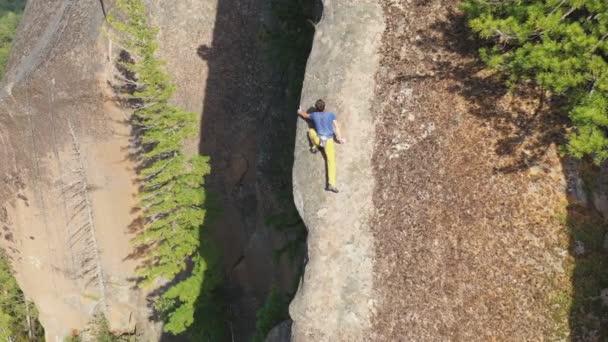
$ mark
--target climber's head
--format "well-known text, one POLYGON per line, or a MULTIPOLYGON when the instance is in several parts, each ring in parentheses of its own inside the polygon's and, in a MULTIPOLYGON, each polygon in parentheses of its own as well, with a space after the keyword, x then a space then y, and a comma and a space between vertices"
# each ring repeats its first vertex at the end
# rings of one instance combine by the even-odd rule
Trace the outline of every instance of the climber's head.
POLYGON ((316 101, 315 106, 316 110, 319 112, 323 112, 325 109, 325 102, 321 99, 320 99, 316 101))

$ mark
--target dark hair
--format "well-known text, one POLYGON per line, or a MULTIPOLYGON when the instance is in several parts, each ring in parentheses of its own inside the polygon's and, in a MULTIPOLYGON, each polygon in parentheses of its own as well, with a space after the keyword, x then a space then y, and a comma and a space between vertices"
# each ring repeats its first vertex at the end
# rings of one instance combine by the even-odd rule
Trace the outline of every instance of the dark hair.
POLYGON ((318 99, 315 104, 315 108, 320 112, 323 112, 325 109, 325 103, 322 99, 318 99))

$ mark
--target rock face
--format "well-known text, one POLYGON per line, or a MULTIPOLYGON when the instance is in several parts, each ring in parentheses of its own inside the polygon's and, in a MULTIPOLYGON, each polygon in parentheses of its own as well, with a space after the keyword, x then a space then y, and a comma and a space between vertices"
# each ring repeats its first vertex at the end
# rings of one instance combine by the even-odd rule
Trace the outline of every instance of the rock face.
POLYGON ((286 342, 290 341, 291 335, 291 329, 292 321, 284 321, 272 329, 268 334, 264 342, 286 342))
POLYGON ((384 28, 382 10, 376 1, 324 1, 323 19, 317 26, 313 47, 307 67, 302 96, 302 106, 308 108, 320 97, 326 101, 328 110, 337 113, 347 144, 337 146, 337 169, 339 194, 325 192, 325 166, 321 154, 310 154, 308 150, 307 123, 302 120, 298 123, 293 174, 295 203, 309 231, 308 242, 308 261, 298 292, 290 307, 290 313, 293 320, 292 341, 363 341, 368 336, 374 299, 372 270, 374 257, 373 240, 368 224, 368 219, 372 211, 372 195, 373 183, 371 160, 374 138, 373 119, 369 110, 374 88, 374 76, 378 67, 377 48, 384 28))
MULTIPOLYGON (((116 331, 132 331, 134 323, 145 341, 157 340, 161 326, 148 320, 149 312, 145 294, 133 289, 132 279, 138 258, 130 258, 135 187, 134 165, 128 158, 130 127, 124 123, 128 115, 118 105, 108 83, 112 81, 112 62, 119 48, 110 44, 101 32, 104 23, 101 2, 110 13, 114 1, 30 0, 28 4, 0 94, 0 224, 6 238, 1 244, 10 254, 21 286, 38 307, 50 341, 84 328, 105 297, 110 325, 116 331), (75 183, 87 185, 89 205, 83 211, 83 188, 66 187, 75 183), (89 268, 99 275, 93 278, 83 273, 89 268), (79 230, 86 222, 88 231, 83 236, 79 230), (93 249, 88 241, 94 238, 98 246, 93 249), (77 176, 72 171, 80 168, 84 171, 77 176), (92 265, 84 260, 100 260, 92 265)), ((222 253, 228 303, 235 318, 232 323, 236 340, 247 340, 255 329, 255 314, 273 285, 284 291, 291 291, 298 266, 284 257, 276 264, 273 251, 286 245, 286 237, 266 224, 267 219, 287 207, 276 193, 292 189, 284 168, 292 162, 276 156, 293 146, 284 140, 293 136, 295 116, 286 116, 287 99, 296 97, 287 85, 295 78, 291 70, 279 70, 269 57, 258 35, 266 28, 277 26, 269 1, 253 0, 235 2, 188 0, 178 1, 144 0, 151 23, 159 28, 159 52, 178 88, 172 101, 187 110, 202 114, 201 135, 186 144, 191 153, 200 152, 211 157, 212 174, 207 179, 207 189, 216 195, 222 211, 209 227, 222 253)))
MULTIPOLYGON (((20 285, 28 298, 35 302, 49 342, 86 328, 93 312, 104 311, 113 330, 119 332, 136 332, 146 341, 158 340, 161 324, 150 321, 146 294, 134 288, 134 270, 138 262, 132 254, 131 243, 136 191, 134 166, 128 157, 130 126, 124 122, 128 114, 118 106, 111 88, 113 61, 118 50, 109 43, 102 31, 104 17, 100 1, 30 0, 17 36, 0 95, 0 226, 8 237, 0 242, 11 258, 20 285)), ((152 22, 162 27, 159 37, 160 53, 180 86, 174 101, 190 111, 201 112, 206 63, 197 55, 197 46, 212 39, 216 3, 181 1, 178 5, 150 0, 147 4, 152 22)), ((105 8, 111 12, 113 1, 105 0, 105 8)))
MULTIPOLYGON (((212 33, 197 41, 196 52, 205 65, 204 76, 201 83, 202 97, 202 115, 199 152, 210 157, 211 173, 206 179, 205 189, 213 195, 220 212, 216 211, 206 226, 222 256, 221 265, 225 277, 221 292, 231 312, 231 320, 225 323, 236 341, 249 341, 256 329, 256 313, 266 299, 270 289, 274 286, 283 292, 293 292, 300 261, 291 262, 286 254, 277 261, 276 251, 286 246, 289 229, 282 231, 267 222, 278 215, 287 216, 288 224, 294 225, 291 216, 295 211, 292 201, 282 198, 291 192, 291 176, 287 169, 292 166, 293 140, 296 118, 292 113, 297 107, 297 96, 291 88, 297 77, 293 66, 282 66, 270 57, 271 50, 277 50, 271 40, 263 38, 265 31, 284 32, 274 7, 294 2, 290 0, 280 1, 253 0, 239 1, 197 1, 193 3, 213 4, 211 9, 193 11, 210 13, 211 17, 185 26, 183 30, 210 26, 212 33)), ((179 35, 182 29, 160 33, 169 42, 171 36, 179 35)), ((174 73, 181 74, 180 70, 189 68, 176 58, 174 73)), ((175 6, 173 2, 155 0, 169 11, 175 6)), ((309 47, 305 46, 297 53, 306 54, 309 47)), ((168 19, 162 27, 170 28, 172 24, 168 19)), ((290 57, 290 63, 297 63, 290 57)))
POLYGON ((156 339, 160 327, 148 321, 148 310, 143 292, 134 289, 131 280, 137 263, 129 258, 131 251, 128 227, 135 219, 131 211, 135 204, 135 191, 133 167, 126 154, 130 128, 123 123, 125 115, 115 103, 108 81, 112 52, 100 31, 103 23, 103 14, 98 1, 28 1, 0 95, 0 180, 0 211, 4 212, 0 219, 3 230, 12 232, 13 239, 3 239, 2 244, 11 258, 19 283, 27 297, 36 303, 49 341, 59 340, 77 330, 84 329, 94 311, 132 319, 111 322, 112 328, 128 332, 135 321, 145 339, 156 339))

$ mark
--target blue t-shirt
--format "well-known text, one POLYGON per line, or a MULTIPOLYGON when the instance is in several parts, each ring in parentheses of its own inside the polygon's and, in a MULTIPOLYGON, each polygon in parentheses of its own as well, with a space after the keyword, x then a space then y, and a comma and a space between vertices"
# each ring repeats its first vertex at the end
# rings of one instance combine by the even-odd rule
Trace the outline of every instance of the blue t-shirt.
POLYGON ((330 138, 334 137, 334 128, 333 123, 336 119, 336 115, 331 112, 314 112, 310 115, 313 122, 318 135, 321 136, 330 138))

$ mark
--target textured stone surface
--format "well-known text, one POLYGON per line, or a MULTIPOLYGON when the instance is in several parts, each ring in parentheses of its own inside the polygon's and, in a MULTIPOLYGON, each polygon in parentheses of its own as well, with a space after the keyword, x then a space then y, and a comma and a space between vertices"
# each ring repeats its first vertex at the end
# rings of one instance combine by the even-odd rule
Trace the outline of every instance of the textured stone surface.
MULTIPOLYGON (((99 311, 102 295, 98 282, 82 274, 86 266, 83 262, 93 248, 76 233, 81 224, 74 194, 65 192, 66 185, 76 180, 72 170, 80 164, 73 152, 74 142, 68 129, 69 123, 74 127, 90 192, 99 257, 105 284, 106 310, 112 328, 122 331, 132 331, 136 323, 139 336, 146 341, 156 340, 160 333, 160 324, 151 321, 146 295, 134 287, 133 276, 137 261, 129 257, 131 250, 129 226, 134 222, 133 209, 135 205, 134 165, 128 158, 130 127, 124 120, 128 115, 118 106, 110 87, 113 58, 118 49, 109 44, 101 29, 104 22, 100 1, 30 0, 27 6, 0 92, 0 224, 11 232, 13 239, 0 242, 10 256, 20 285, 27 297, 35 302, 49 341, 59 340, 77 330, 83 330, 94 312, 99 311)), ((191 110, 200 111, 205 62, 197 54, 195 45, 212 34, 214 11, 208 8, 216 5, 193 0, 184 1, 168 10, 151 0, 147 3, 154 22, 160 24, 182 19, 159 35, 161 55, 169 61, 169 68, 182 87, 174 100, 191 110), (193 25, 206 22, 196 29, 184 30, 184 25, 193 25), (174 34, 173 29, 181 29, 179 35, 174 34)), ((106 8, 111 11, 113 1, 105 0, 106 8)))
MULTIPOLYGON (((103 15, 98 1, 33 0, 28 2, 0 92, 0 180, 0 206, 7 214, 2 223, 12 232, 14 240, 1 243, 11 258, 17 279, 26 296, 36 304, 49 341, 60 340, 75 330, 83 330, 94 312, 103 310, 102 297, 113 317, 128 315, 139 324, 141 335, 148 339, 157 338, 160 326, 148 320, 149 313, 144 294, 133 287, 131 281, 136 263, 128 259, 131 249, 127 227, 133 221, 134 191, 132 164, 126 156, 130 128, 123 123, 125 115, 112 99, 113 95, 108 85, 108 72, 111 68, 111 51, 101 31, 103 15), (83 195, 68 185, 84 179, 88 185, 90 205, 82 207, 83 195), (85 212, 91 212, 96 246, 90 243, 91 230, 83 230, 85 212), (99 269, 101 276, 94 278, 87 272, 95 263, 95 275, 99 269), (82 166, 84 178, 73 172, 82 166), (80 149, 80 157, 73 152, 75 144, 80 149), (104 290, 98 285, 101 277, 104 283, 104 290), (69 129, 70 124, 73 128, 75 141, 69 129)), ((112 325, 125 327, 124 322, 117 322, 112 325)))
POLYGON ((589 197, 584 188, 584 182, 580 174, 581 163, 578 159, 572 158, 564 158, 563 165, 564 173, 566 176, 566 193, 570 202, 576 204, 583 206, 587 206, 589 203, 589 197))
POLYGON ((291 338, 291 331, 292 321, 284 321, 278 325, 273 328, 266 337, 265 342, 289 342, 291 338))
POLYGON ((109 328, 112 333, 118 335, 118 336, 123 335, 132 334, 136 333, 136 322, 131 311, 129 307, 118 305, 114 305, 108 309, 107 317, 109 324, 109 328))
POLYGON ((310 108, 319 97, 327 102, 327 110, 336 112, 345 137, 349 143, 337 146, 337 169, 339 194, 325 192, 325 169, 321 154, 309 154, 306 133, 308 124, 300 119, 296 137, 295 162, 293 174, 295 203, 309 231, 308 242, 308 263, 297 294, 289 309, 293 320, 292 341, 364 341, 368 335, 373 302, 372 270, 374 257, 373 243, 367 220, 372 210, 371 196, 373 185, 371 159, 374 138, 373 119, 370 113, 370 100, 373 95, 375 74, 378 66, 377 46, 384 27, 382 12, 376 1, 333 1, 324 1, 323 19, 317 26, 315 40, 308 64, 302 95, 302 108, 310 108))
POLYGON ((575 240, 573 246, 573 254, 576 256, 581 256, 585 254, 585 246, 583 242, 578 240, 575 240))
POLYGON ((600 294, 600 298, 603 306, 608 306, 608 289, 603 289, 600 294))
MULTIPOLYGON (((68 218, 71 214, 58 192, 68 167, 62 160, 73 161, 67 123, 69 118, 81 142, 91 184, 95 188, 92 197, 100 237, 101 253, 112 298, 110 310, 117 326, 123 325, 119 317, 133 313, 133 320, 147 322, 148 312, 142 294, 131 289, 135 261, 127 258, 130 251, 128 227, 132 220, 134 167, 126 154, 130 129, 123 120, 129 115, 117 107, 107 83, 111 81, 112 57, 120 47, 108 43, 100 30, 103 18, 99 1, 31 0, 28 6, 0 96, 0 224, 9 228, 15 242, 2 242, 14 258, 18 279, 28 296, 38 305, 49 339, 83 329, 99 299, 99 291, 87 286, 85 291, 74 275, 73 252, 66 247, 68 218), (40 286, 46 282, 53 286, 40 286)), ((276 195, 290 189, 290 174, 284 171, 291 163, 291 158, 282 158, 292 146, 295 117, 286 115, 287 98, 294 98, 288 85, 293 84, 293 72, 279 69, 268 57, 266 43, 259 36, 263 29, 276 25, 270 2, 261 0, 227 1, 182 0, 178 1, 144 0, 152 24, 158 27, 159 56, 166 61, 168 70, 177 86, 173 102, 202 116, 201 135, 187 142, 188 153, 201 152, 211 157, 212 174, 206 179, 206 188, 217 196, 222 212, 209 227, 222 254, 226 280, 224 289, 234 316, 232 324, 236 340, 248 340, 255 328, 256 313, 272 285, 291 294, 299 265, 285 257, 275 263, 273 252, 286 244, 286 234, 266 225, 266 219, 284 211, 293 212, 293 204, 276 195)), ((108 12, 112 12, 113 0, 104 0, 108 12)), ((147 330, 140 323, 138 332, 147 330)))

